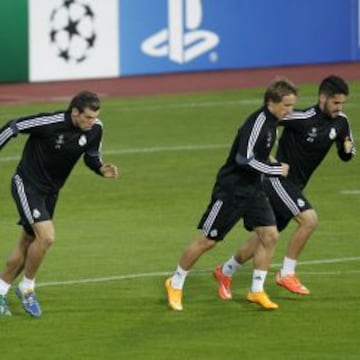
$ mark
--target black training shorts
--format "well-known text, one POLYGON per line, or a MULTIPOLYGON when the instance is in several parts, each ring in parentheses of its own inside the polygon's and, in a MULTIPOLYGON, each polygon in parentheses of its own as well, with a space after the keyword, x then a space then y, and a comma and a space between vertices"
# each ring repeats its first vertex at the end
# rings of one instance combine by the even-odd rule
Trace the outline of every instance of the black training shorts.
POLYGON ((268 197, 273 208, 276 218, 278 230, 281 231, 286 228, 291 219, 308 209, 312 209, 312 205, 305 197, 300 187, 296 185, 286 178, 278 178, 272 177, 264 180, 264 186, 266 194, 268 197))
POLYGON ((34 235, 32 228, 32 224, 38 222, 49 220, 51 220, 54 212, 58 196, 58 193, 45 193, 40 191, 30 184, 25 182, 20 174, 15 174, 12 179, 11 187, 12 191, 12 195, 17 207, 20 218, 19 224, 23 226, 25 230, 28 234, 34 235))
POLYGON ((275 216, 271 207, 270 202, 261 188, 256 191, 252 191, 251 194, 247 193, 242 196, 232 196, 228 194, 213 194, 212 198, 197 227, 202 230, 205 236, 214 240, 222 240, 225 236, 235 225, 242 217, 244 221, 244 227, 250 231, 257 227, 264 226, 276 226, 275 216))

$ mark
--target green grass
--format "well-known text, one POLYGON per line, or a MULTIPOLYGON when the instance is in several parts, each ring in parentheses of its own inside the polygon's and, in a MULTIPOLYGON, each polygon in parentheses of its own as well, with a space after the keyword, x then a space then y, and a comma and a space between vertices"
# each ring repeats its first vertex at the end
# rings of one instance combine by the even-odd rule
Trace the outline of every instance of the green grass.
MULTIPOLYGON (((25 316, 12 290, 8 296, 13 317, 0 319, 0 357, 5 360, 37 359, 157 359, 358 359, 360 348, 358 337, 360 327, 359 296, 359 232, 358 214, 360 195, 341 194, 342 190, 360 190, 358 158, 347 164, 341 163, 333 149, 308 186, 307 194, 319 213, 320 226, 303 253, 298 270, 303 281, 314 293, 308 297, 297 297, 274 285, 274 273, 269 273, 266 290, 281 308, 274 312, 266 312, 244 300, 250 281, 251 263, 235 275, 234 282, 234 300, 224 303, 218 300, 211 272, 212 267, 228 258, 248 236, 240 223, 218 247, 201 258, 188 278, 185 289, 184 312, 175 314, 167 309, 163 283, 168 273, 174 270, 182 250, 197 234, 195 227, 208 201, 216 172, 226 157, 235 132, 246 116, 261 104, 262 88, 236 91, 123 99, 104 99, 101 117, 104 123, 104 159, 119 166, 121 177, 115 181, 100 178, 89 172, 82 163, 78 164, 62 191, 55 218, 57 240, 45 260, 37 276, 38 293, 44 312, 42 319, 35 320, 25 316), (139 151, 151 148, 158 151, 139 151)), ((1 151, 0 218, 0 256, 3 262, 18 238, 17 215, 9 191, 10 177, 17 163, 12 157, 19 156, 25 137, 20 136, 12 141, 1 151)), ((66 104, 33 104, 0 108, 1 123, 12 117, 60 108, 66 104)), ((351 82, 352 93, 345 110, 352 122, 354 137, 360 140, 360 82, 351 82)), ((302 85, 299 106, 308 106, 316 102, 316 85, 302 85)), ((295 228, 292 224, 281 236, 272 270, 281 262, 288 234, 295 228)))

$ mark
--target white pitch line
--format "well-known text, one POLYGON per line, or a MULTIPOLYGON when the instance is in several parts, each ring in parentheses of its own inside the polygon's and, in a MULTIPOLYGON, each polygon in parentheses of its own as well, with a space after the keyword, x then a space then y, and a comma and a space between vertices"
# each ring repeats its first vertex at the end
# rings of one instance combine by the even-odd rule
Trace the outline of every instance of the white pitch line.
POLYGON ((115 108, 119 111, 128 111, 132 112, 147 111, 157 111, 179 109, 188 109, 207 108, 223 106, 260 105, 261 103, 261 99, 252 98, 252 99, 235 100, 221 101, 193 102, 176 103, 168 104, 135 104, 131 106, 126 106, 122 107, 121 104, 107 104, 106 107, 110 107, 115 108))
POLYGON ((330 271, 324 272, 320 271, 316 272, 310 271, 301 271, 301 274, 312 275, 325 275, 323 276, 336 275, 353 274, 360 274, 360 270, 347 270, 345 271, 330 271))
MULTIPOLYGON (((316 260, 302 261, 304 262, 299 261, 298 264, 301 265, 315 265, 319 264, 336 263, 347 262, 356 261, 360 261, 360 257, 349 257, 345 258, 340 258, 330 259, 316 260)), ((272 266, 279 266, 282 264, 275 264, 272 266)))
POLYGON ((360 195, 360 189, 347 189, 349 190, 344 190, 340 191, 341 194, 346 195, 360 195))
POLYGON ((171 272, 154 272, 150 273, 146 273, 130 274, 114 276, 107 277, 91 278, 73 280, 57 281, 43 282, 36 285, 37 287, 71 285, 85 284, 92 283, 98 283, 114 281, 118 281, 132 279, 162 276, 166 276, 171 274, 171 272))
MULTIPOLYGON (((37 284, 37 287, 59 286, 70 285, 74 285, 96 283, 100 283, 114 281, 119 281, 133 279, 152 277, 166 276, 171 275, 174 271, 166 271, 162 272, 153 272, 147 273, 129 274, 114 276, 94 278, 76 279, 72 280, 56 281, 42 282, 37 284)), ((360 257, 350 257, 346 258, 341 258, 318 260, 303 261, 298 263, 300 265, 310 265, 327 264, 349 262, 356 261, 360 261, 360 257)), ((342 274, 345 272, 337 271, 332 271, 328 272, 311 272, 306 274, 319 274, 327 275, 342 274)), ((213 269, 204 269, 200 270, 194 270, 190 273, 197 275, 210 272, 213 269)), ((346 273, 356 273, 360 272, 359 270, 354 271, 346 271, 346 273)), ((272 267, 278 267, 282 264, 272 264, 272 267)))
MULTIPOLYGON (((106 104, 106 108, 110 108, 120 111, 138 112, 141 111, 161 111, 165 110, 186 109, 209 108, 213 107, 230 106, 252 106, 261 105, 263 99, 259 98, 247 98, 249 99, 229 100, 219 100, 199 102, 187 102, 156 104, 149 104, 136 102, 131 105, 123 105, 119 102, 106 104)), ((311 106, 315 103, 313 101, 315 97, 305 96, 300 98, 303 104, 301 107, 299 104, 299 108, 311 106)), ((346 107, 350 106, 354 106, 358 107, 359 103, 355 101, 353 102, 347 102, 346 107)), ((355 94, 351 97, 355 99, 355 94)))
MULTIPOLYGON (((197 145, 187 144, 189 145, 168 146, 164 146, 137 148, 128 148, 122 149, 106 150, 102 152, 102 155, 116 155, 137 154, 145 153, 166 152, 190 151, 212 150, 230 148, 231 144, 223 144, 197 145)), ((19 161, 21 157, 17 156, 9 156, 0 158, 0 162, 4 162, 19 161)))
POLYGON ((211 150, 219 149, 230 148, 230 144, 213 144, 209 145, 185 145, 171 146, 157 147, 135 148, 103 151, 103 155, 115 155, 132 154, 147 153, 162 152, 185 151, 211 150))

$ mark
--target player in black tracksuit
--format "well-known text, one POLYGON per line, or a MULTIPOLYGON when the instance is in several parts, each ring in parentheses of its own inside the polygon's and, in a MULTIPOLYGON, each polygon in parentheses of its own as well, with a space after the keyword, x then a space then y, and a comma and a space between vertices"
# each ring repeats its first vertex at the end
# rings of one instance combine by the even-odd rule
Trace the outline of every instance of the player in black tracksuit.
MULTIPOLYGON (((296 111, 292 113, 284 120, 279 123, 285 128, 280 138, 276 155, 277 160, 289 164, 290 168, 287 178, 268 177, 264 182, 265 191, 270 200, 276 216, 278 230, 283 231, 292 218, 299 224, 290 239, 286 255, 276 280, 277 284, 284 287, 292 292, 304 295, 310 294, 309 290, 303 285, 295 274, 296 260, 305 244, 317 226, 317 215, 311 204, 304 195, 303 191, 313 173, 328 153, 332 145, 336 145, 339 158, 343 161, 349 161, 355 153, 355 149, 351 131, 346 115, 341 111, 349 93, 348 86, 343 79, 332 75, 323 80, 319 87, 319 100, 318 104, 303 111, 296 111)), ((253 256, 258 239, 255 233, 252 238, 242 246, 236 255, 223 264, 222 269, 223 274, 230 278, 236 269, 243 263, 253 256)))
POLYGON ((46 251, 55 239, 52 219, 59 192, 77 161, 82 155, 86 165, 97 174, 110 178, 117 178, 117 167, 111 164, 104 164, 101 159, 100 150, 102 135, 102 122, 97 118, 100 111, 100 101, 96 94, 84 91, 73 98, 67 111, 40 114, 11 120, 0 130, 0 149, 11 139, 20 133, 29 135, 23 150, 22 156, 12 179, 12 195, 16 203, 20 218, 20 223, 24 229, 19 243, 7 261, 6 267, 0 278, 0 315, 10 315, 6 302, 6 295, 13 281, 20 272, 24 269, 24 279, 20 282, 16 292, 23 304, 25 310, 31 315, 37 317, 41 316, 41 310, 34 291, 35 283, 35 275, 45 255, 46 251))
POLYGON ((9 122, 1 131, 1 135, 0 149, 5 145, 6 141, 20 133, 30 135, 25 145, 21 159, 16 171, 16 173, 22 180, 38 190, 46 193, 53 192, 57 193, 64 183, 79 158, 84 154, 84 160, 87 166, 95 172, 100 173, 99 169, 102 165, 100 158, 99 148, 102 135, 102 123, 97 119, 92 129, 86 132, 83 131, 72 123, 70 112, 56 112, 39 114, 29 117, 19 118, 9 122))
MULTIPOLYGON (((334 143, 336 144, 338 155, 342 161, 349 161, 353 156, 355 148, 351 147, 351 151, 345 151, 344 142, 348 140, 353 141, 349 124, 346 115, 340 111, 336 117, 330 116, 322 111, 318 104, 303 111, 295 111, 288 116, 286 120, 280 122, 279 124, 284 127, 283 133, 280 139, 276 155, 276 159, 290 164, 294 164, 289 171, 287 179, 291 181, 301 189, 304 189, 313 173, 323 160, 334 143)), ((282 230, 283 226, 278 226, 282 230)))
POLYGON ((238 221, 243 217, 246 228, 253 230, 259 235, 261 242, 254 260, 254 279, 251 291, 248 295, 248 300, 257 303, 268 309, 277 308, 277 304, 271 302, 263 290, 263 286, 278 235, 274 215, 263 188, 262 181, 263 175, 286 176, 288 171, 288 165, 280 162, 274 163, 269 162, 269 156, 276 137, 276 128, 278 121, 292 110, 296 100, 297 90, 291 83, 283 79, 274 82, 265 93, 264 100, 264 106, 249 117, 238 131, 225 164, 219 170, 213 190, 210 204, 202 217, 198 226, 202 231, 201 237, 188 246, 182 255, 177 269, 172 277, 166 280, 169 306, 174 310, 182 310, 182 290, 187 273, 201 255, 216 245, 218 241, 222 240, 238 221))

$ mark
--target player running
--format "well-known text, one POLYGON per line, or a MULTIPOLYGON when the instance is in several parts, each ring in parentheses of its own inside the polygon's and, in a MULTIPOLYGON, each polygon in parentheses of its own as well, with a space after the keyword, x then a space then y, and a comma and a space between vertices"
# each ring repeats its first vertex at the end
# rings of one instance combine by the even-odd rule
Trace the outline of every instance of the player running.
MULTIPOLYGON (((310 291, 298 278, 295 271, 298 258, 307 241, 318 225, 318 216, 308 199, 304 196, 303 191, 313 173, 321 163, 334 143, 336 145, 339 158, 343 161, 348 161, 352 159, 355 153, 355 147, 349 123, 346 116, 342 111, 349 92, 348 84, 340 77, 332 75, 321 81, 318 92, 318 104, 303 111, 296 111, 292 113, 283 121, 279 123, 284 129, 279 141, 276 157, 278 161, 287 163, 290 167, 288 177, 268 177, 264 182, 265 189, 275 213, 279 232, 286 228, 292 218, 297 222, 297 227, 289 240, 287 249, 281 268, 276 277, 276 283, 294 293, 305 295, 309 295, 310 291)), ((261 242, 258 236, 255 232, 250 239, 240 247, 237 253, 222 265, 215 269, 214 275, 218 282, 218 295, 224 300, 232 298, 231 289, 231 282, 234 272, 253 256, 261 242)))

